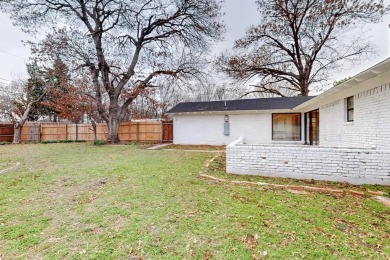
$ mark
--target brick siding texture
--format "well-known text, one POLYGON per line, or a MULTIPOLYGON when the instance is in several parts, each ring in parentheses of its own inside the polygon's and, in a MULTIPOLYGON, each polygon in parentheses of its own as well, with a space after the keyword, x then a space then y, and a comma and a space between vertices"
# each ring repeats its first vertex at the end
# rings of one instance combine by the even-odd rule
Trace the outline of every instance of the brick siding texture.
POLYGON ((377 184, 390 185, 390 150, 385 150, 342 148, 328 148, 309 146, 285 146, 263 145, 253 145, 236 144, 228 146, 226 150, 227 160, 227 173, 259 175, 263 176, 286 177, 302 179, 331 180, 329 181, 345 181, 356 184, 377 184))
POLYGON ((390 150, 390 84, 386 84, 354 95, 354 122, 346 122, 345 103, 344 99, 333 102, 320 107, 320 146, 345 147, 373 147, 379 149, 390 150))

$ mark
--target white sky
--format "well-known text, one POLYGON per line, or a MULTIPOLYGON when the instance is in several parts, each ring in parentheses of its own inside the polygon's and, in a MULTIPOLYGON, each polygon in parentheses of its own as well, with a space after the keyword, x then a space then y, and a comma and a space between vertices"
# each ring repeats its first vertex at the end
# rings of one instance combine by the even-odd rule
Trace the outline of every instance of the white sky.
MULTIPOLYGON (((20 77, 26 77, 26 71, 25 64, 28 60, 30 54, 29 47, 23 45, 22 40, 32 39, 30 36, 24 33, 18 28, 13 26, 7 15, 0 13, 0 82, 6 83, 13 79, 20 77)), ((225 36, 225 41, 217 44, 214 49, 215 54, 231 49, 233 45, 234 40, 244 36, 246 29, 253 24, 258 24, 260 20, 254 0, 225 0, 224 9, 226 15, 224 19, 227 26, 227 32, 225 36)), ((368 68, 390 56, 390 31, 389 27, 390 21, 390 16, 385 16, 383 22, 368 27, 369 34, 372 34, 372 41, 377 47, 377 54, 368 60, 364 60, 359 63, 351 66, 345 67, 343 71, 335 72, 331 77, 330 82, 337 79, 341 79, 348 76, 352 76, 363 70, 368 68)), ((384 2, 390 2, 389 0, 384 2)))

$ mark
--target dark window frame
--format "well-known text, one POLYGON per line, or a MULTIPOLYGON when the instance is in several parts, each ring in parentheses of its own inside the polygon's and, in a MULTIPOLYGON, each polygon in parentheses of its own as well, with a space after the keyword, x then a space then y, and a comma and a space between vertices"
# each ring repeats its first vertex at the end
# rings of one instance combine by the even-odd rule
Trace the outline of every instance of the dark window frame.
POLYGON ((346 98, 346 114, 347 122, 353 122, 354 120, 354 96, 349 96, 351 97, 346 98), (350 102, 348 101, 352 100, 352 105, 350 108, 350 102), (350 117, 350 112, 352 112, 352 120, 350 117))
POLYGON ((271 117, 272 123, 271 121, 272 127, 272 141, 279 141, 294 142, 302 141, 302 113, 298 113, 300 112, 296 113, 272 113, 271 115, 272 119, 271 117), (299 140, 275 140, 274 137, 274 115, 299 115, 299 140))

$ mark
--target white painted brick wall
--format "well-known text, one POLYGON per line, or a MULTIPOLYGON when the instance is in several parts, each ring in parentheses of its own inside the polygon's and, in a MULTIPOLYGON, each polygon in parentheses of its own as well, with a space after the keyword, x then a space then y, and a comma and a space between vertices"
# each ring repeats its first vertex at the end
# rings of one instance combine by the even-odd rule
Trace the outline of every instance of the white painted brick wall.
POLYGON ((345 115, 345 107, 344 98, 320 107, 320 146, 347 147, 374 147, 381 149, 390 150, 390 84, 386 84, 354 95, 355 99, 354 110, 354 122, 346 122, 345 115))
POLYGON ((310 146, 286 146, 264 145, 253 145, 233 144, 226 147, 226 151, 227 161, 227 173, 256 175, 276 177, 285 177, 303 179, 310 179, 336 181, 345 181, 356 184, 375 184, 390 185, 390 150, 359 149, 335 148, 329 148, 310 146))
POLYGON ((272 135, 272 119, 270 113, 260 113, 256 114, 237 114, 229 115, 230 129, 230 136, 224 136, 224 115, 222 114, 217 115, 213 114, 195 115, 177 115, 173 116, 174 138, 174 144, 183 144, 200 145, 204 144, 211 145, 227 145, 236 140, 241 136, 245 136, 246 141, 249 143, 271 143, 272 135))

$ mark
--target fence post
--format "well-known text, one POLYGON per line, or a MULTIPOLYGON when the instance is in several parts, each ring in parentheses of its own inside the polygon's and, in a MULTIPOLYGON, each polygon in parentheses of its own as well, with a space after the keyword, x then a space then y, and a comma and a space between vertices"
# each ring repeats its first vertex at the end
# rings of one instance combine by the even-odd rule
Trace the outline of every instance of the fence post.
POLYGON ((69 125, 65 124, 65 133, 66 137, 65 135, 65 140, 68 140, 68 126, 69 125))
POLYGON ((136 122, 136 142, 139 142, 139 122, 136 122))
POLYGON ((160 128, 161 134, 161 143, 163 143, 163 141, 164 137, 163 139, 164 133, 164 124, 162 120, 160 122, 161 126, 161 130, 160 128))
POLYGON ((42 142, 42 123, 39 123, 39 135, 38 133, 39 137, 39 142, 42 142))
POLYGON ((75 126, 76 130, 75 128, 76 136, 77 137, 75 137, 77 142, 78 138, 78 124, 76 124, 75 126))

